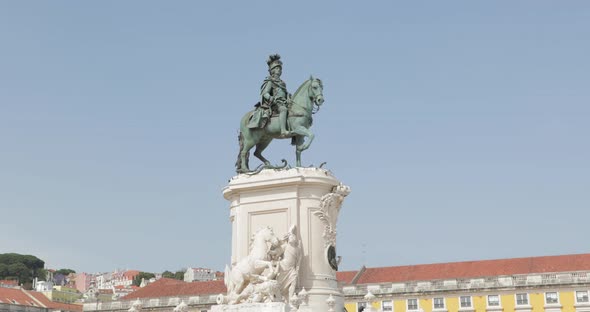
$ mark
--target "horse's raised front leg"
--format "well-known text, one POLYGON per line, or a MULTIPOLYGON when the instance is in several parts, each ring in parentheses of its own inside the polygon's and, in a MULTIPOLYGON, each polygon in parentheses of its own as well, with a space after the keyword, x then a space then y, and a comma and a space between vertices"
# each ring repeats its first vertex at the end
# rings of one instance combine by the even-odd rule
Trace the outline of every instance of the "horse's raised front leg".
POLYGON ((313 140, 314 134, 308 129, 304 127, 298 127, 293 130, 293 133, 296 133, 297 135, 295 143, 296 149, 296 166, 301 168, 301 155, 302 151, 307 149, 313 140), (308 137, 307 141, 305 141, 305 137, 308 137))
POLYGON ((302 151, 308 149, 312 142, 315 136, 311 130, 307 128, 303 127, 297 127, 293 132, 300 136, 307 137, 307 140, 302 140, 301 144, 297 144, 297 150, 302 151))
POLYGON ((302 151, 298 147, 302 145, 304 142, 304 137, 302 136, 297 136, 296 135, 294 144, 296 147, 296 167, 301 167, 301 155, 302 151))

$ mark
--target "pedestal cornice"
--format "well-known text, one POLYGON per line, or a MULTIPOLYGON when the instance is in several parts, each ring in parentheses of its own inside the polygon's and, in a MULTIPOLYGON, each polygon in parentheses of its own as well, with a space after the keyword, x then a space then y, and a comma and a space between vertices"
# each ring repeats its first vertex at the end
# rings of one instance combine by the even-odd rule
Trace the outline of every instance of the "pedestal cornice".
POLYGON ((293 168, 286 170, 274 170, 270 169, 264 170, 259 173, 254 175, 242 174, 232 177, 228 185, 223 190, 223 195, 225 199, 230 200, 235 193, 240 192, 246 192, 250 190, 260 190, 266 188, 274 188, 292 186, 305 184, 310 185, 318 184, 321 185, 336 186, 340 182, 334 177, 330 171, 319 168, 293 168))

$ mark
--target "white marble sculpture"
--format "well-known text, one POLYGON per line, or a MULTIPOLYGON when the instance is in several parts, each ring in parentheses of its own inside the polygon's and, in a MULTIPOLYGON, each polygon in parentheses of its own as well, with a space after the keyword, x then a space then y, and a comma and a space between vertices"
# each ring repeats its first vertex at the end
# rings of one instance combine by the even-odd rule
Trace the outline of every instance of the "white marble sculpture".
POLYGON ((142 303, 138 298, 137 300, 133 302, 130 309, 128 309, 128 312, 137 312, 141 311, 143 306, 142 307, 142 303))
POLYGON ((228 292, 227 298, 222 300, 230 304, 234 304, 239 303, 245 299, 241 294, 252 281, 257 282, 252 278, 261 276, 265 269, 273 270, 273 264, 270 252, 273 249, 278 248, 279 244, 279 240, 274 234, 273 230, 269 227, 265 227, 256 232, 253 237, 250 246, 250 251, 248 256, 239 261, 232 269, 226 266, 225 275, 225 282, 228 292))
POLYGON ((334 308, 336 303, 336 301, 332 294, 326 299, 326 303, 328 306, 329 307, 328 312, 336 312, 334 308))
POLYGON ((173 312, 187 312, 188 310, 188 306, 183 300, 181 303, 176 306, 173 310, 173 312))
POLYGON ((378 312, 373 306, 373 302, 375 301, 376 297, 369 289, 367 293, 364 297, 365 301, 367 302, 367 306, 366 306, 364 311, 369 312, 378 312))
POLYGON ((277 279, 281 287, 281 292, 286 301, 294 296, 298 278, 300 264, 302 257, 302 251, 299 240, 297 236, 297 229, 295 225, 293 225, 285 236, 281 247, 282 251, 282 255, 279 261, 279 266, 280 270, 277 279))
POLYGON ((266 271, 260 276, 253 276, 248 284, 236 300, 237 303, 243 302, 252 303, 264 303, 279 302, 283 301, 280 285, 276 279, 278 272, 278 266, 274 265, 272 269, 266 271))
POLYGON ((225 282, 228 289, 227 297, 221 295, 218 299, 218 303, 238 304, 243 303, 253 303, 288 302, 295 294, 302 252, 296 226, 292 226, 289 231, 284 235, 282 241, 275 237, 272 228, 266 227, 256 233, 252 241, 250 254, 231 269, 226 268, 226 278, 225 282))

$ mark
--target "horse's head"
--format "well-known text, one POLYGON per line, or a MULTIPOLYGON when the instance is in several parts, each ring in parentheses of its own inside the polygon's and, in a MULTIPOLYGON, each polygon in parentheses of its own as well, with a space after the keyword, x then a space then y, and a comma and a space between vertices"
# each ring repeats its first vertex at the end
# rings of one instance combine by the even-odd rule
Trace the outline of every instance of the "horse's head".
POLYGON ((311 82, 309 86, 309 96, 313 103, 318 107, 322 105, 324 101, 323 92, 323 85, 321 80, 317 78, 313 78, 313 76, 310 76, 310 82, 311 82))
POLYGON ((254 235, 252 243, 251 248, 254 248, 256 243, 265 243, 265 244, 267 248, 265 249, 269 250, 272 246, 276 246, 280 243, 278 238, 275 235, 271 227, 264 227, 257 231, 254 235))

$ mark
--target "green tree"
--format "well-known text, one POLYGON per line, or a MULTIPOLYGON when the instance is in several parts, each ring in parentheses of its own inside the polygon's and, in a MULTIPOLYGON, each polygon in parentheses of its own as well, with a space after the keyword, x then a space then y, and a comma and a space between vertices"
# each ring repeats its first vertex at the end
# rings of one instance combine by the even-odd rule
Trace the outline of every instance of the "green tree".
POLYGON ((45 278, 44 261, 32 255, 24 255, 13 253, 7 253, 3 254, 0 254, 0 279, 17 279, 20 284, 30 285, 35 277, 45 278))
POLYGON ((60 269, 54 272, 57 274, 61 274, 65 276, 69 275, 71 273, 76 273, 76 271, 71 269, 61 268, 63 269, 60 269))
POLYGON ((30 255, 24 255, 13 253, 7 253, 5 254, 0 254, 0 263, 8 264, 8 265, 17 263, 21 263, 29 268, 33 269, 44 268, 44 261, 34 256, 30 255))
POLYGON ((162 273, 162 277, 165 278, 171 278, 171 279, 175 278, 175 274, 173 272, 169 271, 165 271, 162 273))
POLYGON ((24 264, 18 262, 8 265, 8 275, 9 277, 13 277, 18 279, 19 283, 25 283, 30 281, 32 274, 31 270, 24 264))
POLYGON ((17 259, 18 257, 22 257, 23 256, 18 254, 12 253, 7 253, 5 254, 0 254, 0 263, 9 264, 7 265, 12 264, 18 262, 17 259))
POLYGON ((140 286, 142 279, 148 280, 152 278, 155 278, 155 274, 147 272, 140 272, 139 274, 135 276, 132 282, 132 284, 136 286, 140 286))
POLYGON ((174 274, 174 278, 180 280, 184 280, 184 273, 186 272, 182 271, 178 271, 174 274))
POLYGON ((0 279, 4 279, 8 274, 8 265, 4 263, 0 263, 0 279))

